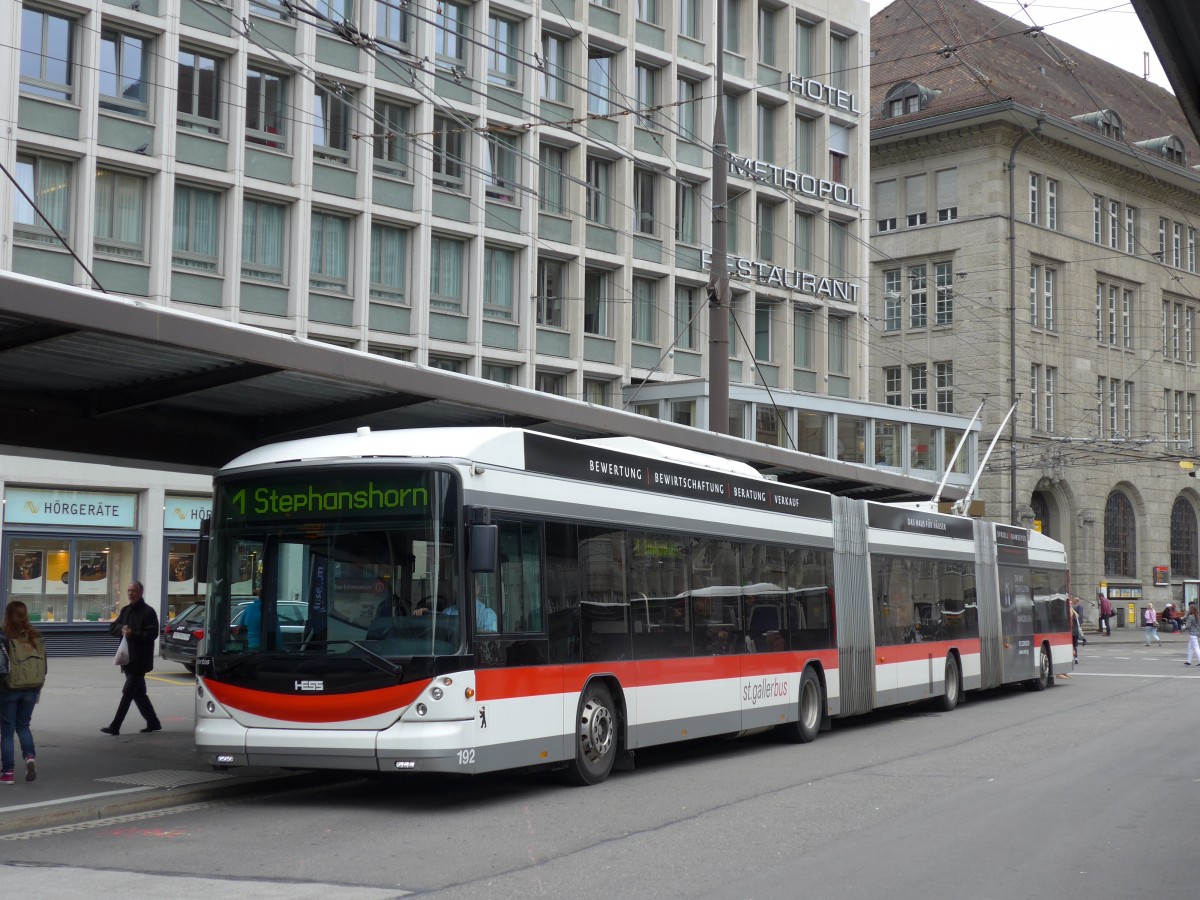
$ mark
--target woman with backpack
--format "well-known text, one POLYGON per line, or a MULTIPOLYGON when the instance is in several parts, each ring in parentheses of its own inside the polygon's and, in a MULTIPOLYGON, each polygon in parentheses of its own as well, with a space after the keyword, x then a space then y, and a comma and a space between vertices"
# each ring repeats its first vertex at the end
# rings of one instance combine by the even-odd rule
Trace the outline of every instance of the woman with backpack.
POLYGON ((7 659, 7 674, 0 682, 0 785, 14 784, 14 733, 19 740, 25 765, 25 782, 33 781, 36 777, 35 748, 30 726, 34 707, 38 701, 46 672, 46 657, 43 637, 29 621, 27 607, 23 602, 13 600, 6 605, 0 629, 0 642, 7 659))

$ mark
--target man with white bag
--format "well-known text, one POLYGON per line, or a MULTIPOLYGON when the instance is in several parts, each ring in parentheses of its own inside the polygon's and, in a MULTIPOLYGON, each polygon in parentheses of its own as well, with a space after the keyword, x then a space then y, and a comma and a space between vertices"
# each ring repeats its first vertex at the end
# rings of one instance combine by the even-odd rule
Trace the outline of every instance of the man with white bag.
POLYGON ((149 733, 162 730, 162 725, 148 696, 145 675, 153 669, 154 657, 154 644, 159 634, 159 622, 155 611, 143 598, 144 587, 140 582, 134 581, 127 587, 128 603, 110 626, 110 634, 122 637, 128 649, 128 660, 120 665, 125 678, 121 699, 111 724, 100 729, 104 733, 115 736, 119 734, 121 726, 131 704, 136 704, 139 712, 146 719, 146 726, 140 733, 149 733))

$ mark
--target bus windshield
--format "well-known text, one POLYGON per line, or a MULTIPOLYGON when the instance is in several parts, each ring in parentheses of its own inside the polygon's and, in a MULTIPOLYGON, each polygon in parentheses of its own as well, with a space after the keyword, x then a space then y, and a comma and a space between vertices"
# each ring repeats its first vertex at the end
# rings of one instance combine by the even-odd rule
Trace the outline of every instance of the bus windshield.
POLYGON ((216 486, 208 622, 208 654, 228 659, 256 654, 357 658, 371 660, 456 653, 461 648, 459 559, 462 536, 456 478, 449 472, 392 468, 324 469, 222 479, 216 486))

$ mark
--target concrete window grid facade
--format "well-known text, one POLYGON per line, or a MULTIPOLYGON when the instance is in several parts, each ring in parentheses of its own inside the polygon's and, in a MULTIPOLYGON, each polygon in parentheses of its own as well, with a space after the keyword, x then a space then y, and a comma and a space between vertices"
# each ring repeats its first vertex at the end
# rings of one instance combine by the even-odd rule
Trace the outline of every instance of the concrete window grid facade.
MULTIPOLYGON (((55 0, 29 7, 71 35, 66 56, 0 49, 0 65, 22 86, 0 102, 17 126, 4 161, 48 159, 60 165, 63 234, 109 291, 355 348, 460 360, 467 374, 482 375, 482 364, 511 366, 514 383, 535 388, 540 368, 565 376, 564 393, 582 397, 584 378, 627 384, 643 377, 693 377, 707 368, 707 323, 700 313, 694 349, 652 367, 668 347, 665 327, 645 354, 632 351, 633 278, 653 277, 661 316, 673 319, 675 288, 706 280, 700 252, 711 243, 711 118, 712 10, 704 4, 532 4, 508 0, 411 8, 405 14, 370 0, 327 10, 384 39, 377 53, 353 48, 327 28, 268 2, 193 3, 189 0, 55 0), (683 115, 669 103, 651 115, 588 119, 588 53, 605 60, 600 105, 615 114, 664 97, 666 85, 683 84, 690 98, 683 115), (460 309, 431 305, 431 244, 455 240, 462 252, 460 309), (512 318, 497 319, 480 296, 491 247, 515 253, 512 318), (559 325, 538 325, 535 304, 538 259, 552 256, 567 269, 559 325), (584 269, 605 271, 610 296, 603 344, 584 337, 584 269), (608 165, 607 222, 593 228, 584 216, 588 159, 608 165), (539 211, 542 147, 553 147, 564 168, 554 207, 539 211), (409 258, 388 270, 370 250, 381 246, 381 229, 409 258), (137 208, 114 234, 113 182, 137 208), (676 196, 660 172, 695 186, 681 195, 693 207, 676 217, 676 196), (420 70, 386 44, 438 62, 420 70), (177 196, 199 201, 177 218, 177 196), (681 117, 702 137, 678 135, 681 117), (98 170, 120 176, 105 185, 98 170)), ((802 174, 843 183, 865 198, 867 76, 864 9, 848 2, 739 5, 726 85, 742 116, 759 107, 761 127, 740 127, 741 152, 763 162, 812 156, 802 174), (788 72, 806 73, 857 98, 850 104, 789 90, 788 72), (798 148, 799 129, 783 128, 784 114, 804 119, 809 147, 798 148)), ((857 283, 865 305, 867 253, 857 207, 734 173, 741 255, 754 256, 757 211, 769 211, 774 265, 804 259, 803 271, 857 283)), ((865 400, 867 379, 855 361, 867 339, 857 307, 766 283, 740 280, 739 325, 753 335, 755 307, 771 306, 775 359, 792 359, 794 299, 816 314, 817 347, 826 346, 829 309, 846 322, 849 359, 830 392, 865 400)), ((87 276, 36 222, 0 251, 0 267, 86 286, 87 276)), ((767 376, 772 387, 825 391, 825 371, 798 379, 792 366, 778 366, 767 376)), ((754 385, 753 347, 731 346, 735 375, 754 385)), ((11 227, 19 206, 9 185, 0 186, 0 220, 11 227)), ((25 7, 13 3, 0 19, 16 35, 25 7)))

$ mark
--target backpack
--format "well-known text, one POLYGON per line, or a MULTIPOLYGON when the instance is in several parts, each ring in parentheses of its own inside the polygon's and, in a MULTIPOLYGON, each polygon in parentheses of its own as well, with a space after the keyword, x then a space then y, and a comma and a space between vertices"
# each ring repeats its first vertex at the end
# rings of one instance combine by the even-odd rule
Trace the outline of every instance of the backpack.
POLYGON ((9 641, 9 672, 6 679, 7 687, 14 690, 37 689, 43 686, 46 678, 47 668, 44 645, 40 641, 34 646, 24 640, 18 639, 9 641))

